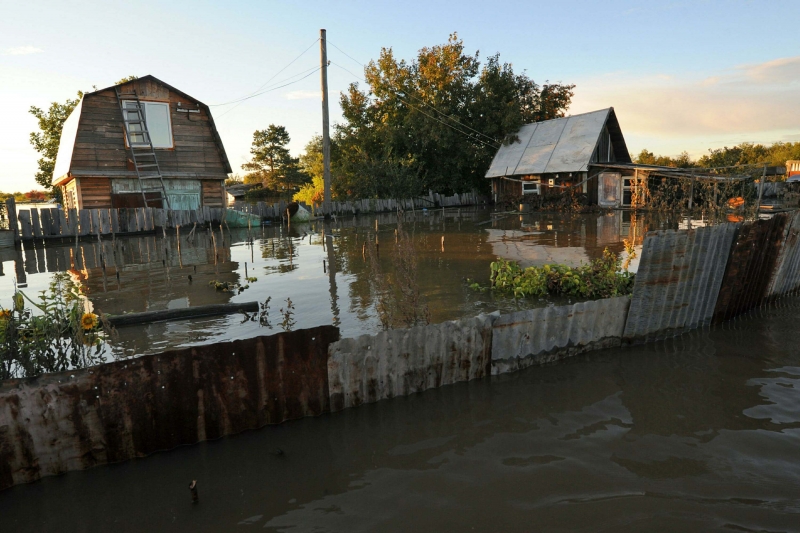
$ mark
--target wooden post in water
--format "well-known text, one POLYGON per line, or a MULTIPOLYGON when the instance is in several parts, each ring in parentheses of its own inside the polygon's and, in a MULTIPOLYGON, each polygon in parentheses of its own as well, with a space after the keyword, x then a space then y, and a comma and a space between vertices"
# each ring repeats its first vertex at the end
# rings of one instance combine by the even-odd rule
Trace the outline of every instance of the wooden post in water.
POLYGON ((19 235, 15 200, 13 197, 9 197, 5 202, 6 215, 8 222, 8 228, 13 232, 14 238, 14 242, 16 243, 20 241, 20 235, 19 235))

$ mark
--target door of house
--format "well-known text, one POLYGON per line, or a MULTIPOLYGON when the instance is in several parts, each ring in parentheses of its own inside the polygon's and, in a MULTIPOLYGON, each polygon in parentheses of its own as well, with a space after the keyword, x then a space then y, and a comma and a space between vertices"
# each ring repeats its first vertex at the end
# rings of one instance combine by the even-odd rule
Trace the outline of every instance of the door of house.
POLYGON ((598 175, 598 205, 605 207, 619 207, 622 196, 622 183, 621 174, 617 172, 603 172, 598 175))

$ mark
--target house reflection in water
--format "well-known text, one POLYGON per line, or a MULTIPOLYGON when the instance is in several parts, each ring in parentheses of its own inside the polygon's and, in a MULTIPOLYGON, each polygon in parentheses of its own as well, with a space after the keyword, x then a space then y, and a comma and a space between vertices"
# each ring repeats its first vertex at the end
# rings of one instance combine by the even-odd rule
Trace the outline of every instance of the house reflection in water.
MULTIPOLYGON (((562 264, 577 266, 601 257, 605 248, 622 255, 623 259, 627 258, 625 242, 629 241, 639 252, 647 229, 644 218, 628 211, 616 211, 605 214, 595 215, 521 215, 518 220, 509 221, 488 229, 488 242, 497 257, 518 262, 524 267, 548 264, 562 264)), ((639 260, 635 259, 631 262, 629 269, 634 272, 639 260)))

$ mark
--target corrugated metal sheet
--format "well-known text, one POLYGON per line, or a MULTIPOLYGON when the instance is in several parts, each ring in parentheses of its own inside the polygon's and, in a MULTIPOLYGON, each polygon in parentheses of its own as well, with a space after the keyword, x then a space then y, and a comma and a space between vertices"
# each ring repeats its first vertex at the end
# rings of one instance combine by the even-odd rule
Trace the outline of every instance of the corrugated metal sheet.
POLYGON ((783 245, 777 260, 775 270, 768 294, 771 297, 777 297, 795 291, 800 288, 800 212, 796 212, 791 218, 786 228, 783 245))
POLYGON ((194 347, 105 364, 85 370, 45 375, 37 378, 5 381, 0 386, 0 489, 46 476, 129 459, 172 448, 296 418, 329 412, 327 348, 339 336, 338 327, 322 327, 237 341, 194 347))
POLYGON ((784 233, 789 217, 785 214, 778 214, 770 219, 744 223, 737 235, 736 241, 732 248, 728 263, 714 311, 713 322, 718 323, 736 316, 762 304, 766 299, 778 258, 783 245, 784 233))
POLYGON ((494 322, 492 337, 492 375, 515 371, 529 366, 546 363, 587 351, 620 345, 630 301, 628 297, 619 297, 578 303, 569 306, 549 307, 523 311, 501 316, 494 322))
POLYGON ((333 411, 394 397, 406 395, 449 384, 488 376, 491 353, 492 317, 483 315, 475 318, 407 329, 385 331, 374 335, 367 335, 340 340, 329 347, 328 378, 333 411))
POLYGON ((521 142, 501 146, 487 172, 486 177, 497 177, 515 175, 586 171, 593 151, 603 130, 612 108, 526 125, 517 134, 521 142))
POLYGON ((669 230, 649 232, 644 240, 639 267, 636 275, 630 310, 625 327, 624 337, 629 340, 636 339, 645 341, 677 334, 684 330, 708 325, 712 318, 732 244, 740 225, 731 223, 691 230, 669 230))

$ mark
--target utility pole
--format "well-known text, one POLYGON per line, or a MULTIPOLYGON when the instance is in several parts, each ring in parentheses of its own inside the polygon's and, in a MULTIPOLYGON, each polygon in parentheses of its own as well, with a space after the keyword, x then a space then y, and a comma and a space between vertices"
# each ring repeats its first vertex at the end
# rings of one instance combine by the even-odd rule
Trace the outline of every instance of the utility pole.
POLYGON ((331 212, 331 184, 330 161, 330 146, 329 123, 327 69, 328 65, 326 43, 326 30, 321 28, 320 35, 321 84, 322 96, 322 107, 323 169, 324 184, 323 211, 326 218, 330 216, 331 212))

